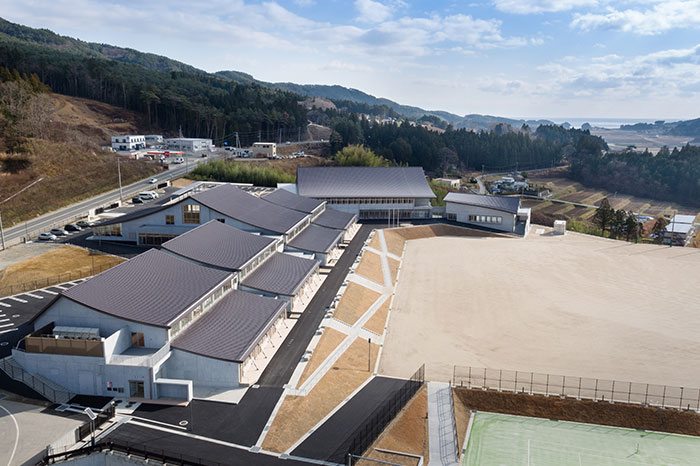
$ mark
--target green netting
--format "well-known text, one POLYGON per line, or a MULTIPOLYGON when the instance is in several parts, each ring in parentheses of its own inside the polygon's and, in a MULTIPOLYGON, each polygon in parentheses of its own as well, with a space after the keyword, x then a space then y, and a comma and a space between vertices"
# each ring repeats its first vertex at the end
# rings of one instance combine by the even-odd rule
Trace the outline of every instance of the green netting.
POLYGON ((467 466, 561 466, 654 465, 700 465, 700 437, 676 435, 552 420, 488 413, 476 413, 469 438, 463 464, 467 466))

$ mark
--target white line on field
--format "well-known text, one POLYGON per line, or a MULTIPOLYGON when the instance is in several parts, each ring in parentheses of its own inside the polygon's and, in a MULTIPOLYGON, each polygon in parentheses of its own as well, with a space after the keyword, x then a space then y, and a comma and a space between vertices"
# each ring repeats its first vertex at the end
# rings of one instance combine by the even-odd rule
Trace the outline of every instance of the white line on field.
POLYGON ((10 323, 8 324, 4 324, 0 325, 0 328, 2 328, 14 326, 14 323, 10 323))
POLYGON ((47 289, 43 289, 40 291, 54 295, 57 295, 58 293, 47 289))
POLYGON ((11 307, 11 305, 4 302, 0 302, 0 306, 7 307, 11 307))
MULTIPOLYGON (((7 322, 11 319, 0 319, 0 322, 7 322)), ((1 316, 4 317, 4 316, 5 315, 1 316)))
POLYGON ((530 466, 530 439, 528 439, 527 448, 527 465, 530 466))
POLYGON ((30 293, 26 293, 24 294, 33 298, 40 299, 44 299, 44 297, 42 296, 30 293))
POLYGON ((10 299, 21 303, 27 303, 27 301, 26 300, 15 297, 9 297, 6 299, 10 299))
POLYGON ((0 334, 9 333, 9 332, 18 331, 18 329, 16 328, 12 328, 14 329, 2 330, 1 329, 0 334))
POLYGON ((19 438, 19 426, 16 419, 12 413, 4 407, 5 406, 0 405, 0 409, 1 407, 10 417, 14 423, 16 430, 16 437, 13 449, 8 462, 8 466, 11 466, 18 446, 19 438))

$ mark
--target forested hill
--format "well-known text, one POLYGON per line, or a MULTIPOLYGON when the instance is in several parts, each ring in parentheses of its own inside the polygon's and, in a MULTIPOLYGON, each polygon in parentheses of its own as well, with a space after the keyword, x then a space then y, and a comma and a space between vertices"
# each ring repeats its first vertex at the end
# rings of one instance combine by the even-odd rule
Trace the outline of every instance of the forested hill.
POLYGON ((245 84, 222 79, 194 68, 166 58, 127 49, 120 49, 98 44, 92 44, 56 35, 50 31, 25 28, 0 19, 0 65, 27 75, 34 73, 56 93, 92 99, 143 113, 152 129, 173 133, 181 127, 187 137, 209 137, 219 142, 236 132, 242 133, 242 144, 251 143, 259 137, 275 140, 279 137, 295 136, 307 123, 306 109, 297 104, 300 96, 254 84, 245 84), (118 49, 117 58, 109 56, 112 49, 118 49))

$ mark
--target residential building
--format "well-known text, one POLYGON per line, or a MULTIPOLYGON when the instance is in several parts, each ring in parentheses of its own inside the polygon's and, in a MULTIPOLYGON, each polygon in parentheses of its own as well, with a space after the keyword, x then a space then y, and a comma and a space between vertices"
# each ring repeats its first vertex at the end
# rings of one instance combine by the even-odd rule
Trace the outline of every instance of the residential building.
POLYGON ((664 232, 663 243, 679 246, 684 246, 694 238, 700 227, 700 223, 695 223, 696 216, 676 214, 665 228, 664 232))
POLYGON ((138 150, 142 149, 146 147, 146 141, 145 136, 141 135, 121 135, 119 136, 111 136, 111 143, 112 141, 111 147, 116 151, 131 151, 138 150))
POLYGON ((150 145, 154 145, 161 144, 165 141, 162 135, 145 135, 145 140, 146 144, 150 145))
POLYGON ((451 188, 458 189, 461 185, 461 180, 458 178, 437 178, 433 179, 433 183, 434 182, 445 185, 451 188))
POLYGON ((429 186, 422 168, 418 167, 298 167, 297 172, 297 183, 293 185, 285 185, 285 188, 301 196, 325 201, 329 208, 357 215, 359 219, 416 218, 431 218, 431 199, 436 197, 429 186))
POLYGON ((445 196, 446 208, 446 218, 457 222, 484 227, 495 230, 525 235, 529 229, 530 221, 530 209, 521 207, 521 198, 499 196, 459 193, 449 193, 445 196))

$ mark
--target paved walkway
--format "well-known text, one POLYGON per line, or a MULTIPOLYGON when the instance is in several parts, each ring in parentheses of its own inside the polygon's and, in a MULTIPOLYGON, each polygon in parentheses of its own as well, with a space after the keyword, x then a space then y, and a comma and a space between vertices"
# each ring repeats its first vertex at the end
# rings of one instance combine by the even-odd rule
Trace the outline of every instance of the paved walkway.
POLYGON ((429 466, 447 465, 458 464, 457 457, 457 449, 458 449, 454 424, 454 413, 452 402, 451 388, 448 383, 432 382, 428 382, 428 413, 429 435, 429 453, 430 457, 429 466))

